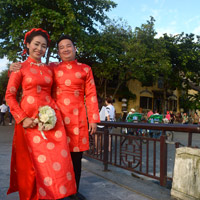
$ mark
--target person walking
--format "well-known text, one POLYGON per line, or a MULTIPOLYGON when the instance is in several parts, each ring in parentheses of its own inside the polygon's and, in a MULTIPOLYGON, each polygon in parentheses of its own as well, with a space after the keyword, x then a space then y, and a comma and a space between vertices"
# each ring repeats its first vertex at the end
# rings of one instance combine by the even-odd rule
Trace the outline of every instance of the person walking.
POLYGON ((59 199, 72 195, 76 193, 76 185, 73 167, 66 135, 65 128, 63 124, 61 114, 57 105, 51 97, 51 90, 53 82, 53 73, 50 68, 41 62, 41 58, 45 55, 46 50, 49 45, 50 41, 48 33, 44 30, 40 28, 36 29, 35 28, 25 34, 24 43, 26 46, 24 53, 28 53, 29 57, 25 62, 21 63, 21 69, 14 73, 11 73, 7 87, 6 94, 6 100, 14 117, 16 122, 12 150, 11 167, 10 186, 7 194, 18 191, 19 192, 20 200, 59 199), (16 100, 17 91, 20 85, 22 85, 23 94, 20 104, 16 100))
POLYGON ((0 122, 0 126, 2 123, 4 127, 5 125, 5 119, 4 118, 8 108, 7 108, 5 100, 4 100, 1 106, 0 107, 0 113, 1 117, 0 122))

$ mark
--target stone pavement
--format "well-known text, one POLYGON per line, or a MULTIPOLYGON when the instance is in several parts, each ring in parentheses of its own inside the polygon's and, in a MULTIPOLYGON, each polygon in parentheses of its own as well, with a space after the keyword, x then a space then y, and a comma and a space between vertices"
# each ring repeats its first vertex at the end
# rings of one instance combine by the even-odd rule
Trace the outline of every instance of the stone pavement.
MULTIPOLYGON (((146 180, 139 178, 133 177, 130 172, 113 166, 109 166, 110 171, 106 172, 103 171, 103 166, 102 162, 91 159, 84 157, 82 162, 83 164, 82 176, 80 184, 80 193, 84 194, 87 200, 153 200, 167 200, 172 199, 170 196, 170 190, 166 188, 160 186, 156 183, 151 180, 146 180)), ((9 180, 10 160, 11 154, 12 140, 14 125, 10 126, 0 126, 0 190, 0 200, 19 200, 18 193, 14 193, 7 196, 6 194, 9 184, 9 180)))

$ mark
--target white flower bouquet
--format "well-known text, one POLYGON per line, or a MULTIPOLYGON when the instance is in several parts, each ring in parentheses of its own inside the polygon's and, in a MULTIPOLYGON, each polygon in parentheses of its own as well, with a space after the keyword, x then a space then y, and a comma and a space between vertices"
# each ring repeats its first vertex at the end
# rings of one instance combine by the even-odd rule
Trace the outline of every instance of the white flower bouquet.
POLYGON ((49 106, 43 106, 39 108, 39 111, 38 118, 37 118, 33 121, 38 124, 38 130, 42 132, 41 133, 44 139, 47 139, 43 131, 47 131, 53 129, 55 126, 57 119, 55 111, 49 106))

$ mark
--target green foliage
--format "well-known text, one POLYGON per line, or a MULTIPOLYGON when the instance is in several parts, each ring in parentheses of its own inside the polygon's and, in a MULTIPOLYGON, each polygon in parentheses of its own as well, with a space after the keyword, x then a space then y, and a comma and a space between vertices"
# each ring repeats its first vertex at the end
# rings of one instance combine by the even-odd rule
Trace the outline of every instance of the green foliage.
POLYGON ((4 98, 7 86, 8 80, 8 70, 3 70, 5 71, 0 72, 0 101, 1 103, 4 98))
POLYGON ((3 58, 3 56, 7 56, 10 61, 14 61, 17 59, 22 59, 21 55, 23 48, 23 42, 24 34, 31 29, 40 27, 48 31, 51 37, 52 42, 50 51, 47 56, 47 62, 49 59, 49 55, 51 55, 51 51, 56 52, 54 48, 57 40, 61 34, 68 34, 72 36, 76 40, 80 42, 80 46, 84 44, 84 39, 88 34, 97 33, 97 24, 104 24, 105 19, 107 19, 105 13, 116 6, 116 4, 109 0, 90 0, 86 1, 82 0, 57 0, 53 1, 45 0, 14 0, 0 0, 0 39, 3 39, 0 43, 0 58, 3 58))

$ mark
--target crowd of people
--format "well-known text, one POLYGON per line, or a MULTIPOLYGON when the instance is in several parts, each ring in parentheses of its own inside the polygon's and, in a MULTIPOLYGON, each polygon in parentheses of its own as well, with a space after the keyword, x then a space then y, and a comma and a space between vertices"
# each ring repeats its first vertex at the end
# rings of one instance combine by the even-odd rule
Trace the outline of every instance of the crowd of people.
MULTIPOLYGON (((192 113, 194 114, 188 115, 187 112, 182 112, 184 113, 178 112, 168 111, 167 110, 165 114, 159 114, 159 113, 156 109, 154 112, 151 110, 150 109, 147 113, 143 113, 139 112, 137 113, 141 113, 143 115, 142 118, 143 121, 148 121, 148 118, 149 120, 151 116, 156 115, 162 115, 162 122, 172 124, 176 123, 185 124, 200 124, 200 117, 197 112, 192 113)), ((122 121, 127 121, 128 116, 131 114, 136 113, 136 110, 133 108, 131 108, 129 113, 125 112, 124 112, 122 117, 122 121)))

